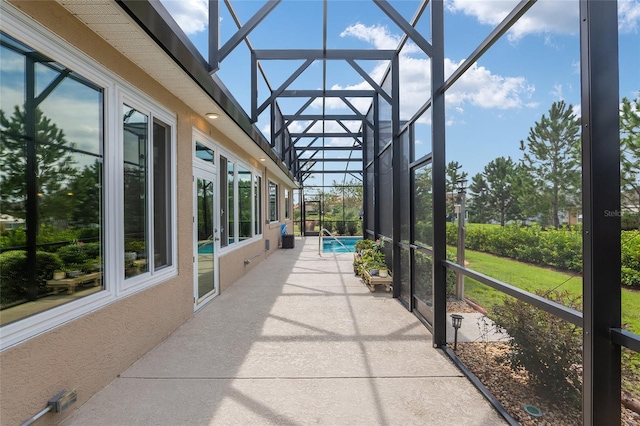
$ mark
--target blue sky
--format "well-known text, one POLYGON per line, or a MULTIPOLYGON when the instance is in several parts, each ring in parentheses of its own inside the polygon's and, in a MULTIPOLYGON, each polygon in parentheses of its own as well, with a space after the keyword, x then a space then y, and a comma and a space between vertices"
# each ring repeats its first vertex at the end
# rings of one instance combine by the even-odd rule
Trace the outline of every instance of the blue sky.
MULTIPOLYGON (((498 41, 447 93, 447 159, 459 161, 470 175, 477 173, 490 161, 500 155, 520 159, 519 141, 526 138, 530 127, 559 99, 578 106, 580 101, 578 0, 540 0, 524 16, 517 25, 498 41)), ((370 0, 343 1, 328 1, 328 49, 394 49, 403 32, 370 0)), ((519 1, 515 0, 447 0, 445 4, 445 71, 448 77, 519 1)), ((255 49, 322 49, 322 1, 283 0, 249 36, 255 49)), ((619 0, 620 80, 620 96, 635 98, 640 88, 640 0, 619 0)), ((429 58, 410 42, 401 53, 400 69, 401 89, 400 97, 402 118, 409 118, 429 97, 429 58)), ((205 57, 207 50, 207 0, 161 0, 205 57)), ((249 111, 250 67, 248 49, 242 43, 221 64, 218 74, 244 108, 249 111)), ((328 67, 327 88, 369 88, 368 84, 346 64, 332 61, 328 67)), ((270 82, 276 87, 300 65, 301 61, 271 61, 265 65, 270 82)), ((322 88, 322 63, 313 63, 290 88, 322 88)), ((232 4, 243 24, 263 5, 263 1, 234 0, 232 4)), ((416 153, 427 154, 430 141, 429 117, 426 113, 418 127, 416 153)), ((236 31, 235 23, 221 1, 221 44, 236 31)), ((419 0, 389 1, 408 20, 412 18, 419 0)), ((362 60, 359 64, 375 79, 379 79, 388 64, 362 60)), ((429 6, 416 27, 426 38, 430 39, 429 6)), ((348 111, 338 102, 328 102, 327 113, 342 113, 348 111)), ((269 130, 269 114, 262 114, 257 126, 267 134, 269 130)), ((266 86, 259 87, 259 104, 267 98, 266 86)), ((322 105, 313 105, 309 111, 320 114, 322 105)), ((345 144, 344 139, 326 142, 330 144, 345 144)), ((363 111, 367 104, 357 104, 363 111)))

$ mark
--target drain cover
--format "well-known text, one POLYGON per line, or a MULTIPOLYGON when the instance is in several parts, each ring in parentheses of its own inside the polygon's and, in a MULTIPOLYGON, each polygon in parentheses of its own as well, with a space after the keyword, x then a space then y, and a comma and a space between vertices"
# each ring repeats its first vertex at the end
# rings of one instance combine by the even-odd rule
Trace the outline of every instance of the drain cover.
POLYGON ((538 408, 532 405, 527 404, 523 406, 524 411, 526 412, 533 417, 541 417, 542 415, 542 411, 538 408))

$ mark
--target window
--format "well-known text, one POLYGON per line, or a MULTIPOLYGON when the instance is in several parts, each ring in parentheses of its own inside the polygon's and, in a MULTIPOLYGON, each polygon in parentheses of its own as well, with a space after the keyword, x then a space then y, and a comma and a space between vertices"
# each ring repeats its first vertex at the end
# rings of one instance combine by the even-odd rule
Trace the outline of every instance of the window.
POLYGON ((175 226, 174 115, 158 106, 148 97, 88 58, 76 55, 76 50, 44 29, 26 33, 20 30, 27 22, 8 14, 1 25, 23 35, 24 43, 0 31, 2 63, 12 65, 0 67, 0 108, 3 118, 0 124, 0 227, 4 230, 0 245, 0 324, 2 336, 0 351, 127 295, 129 290, 147 287, 175 275, 175 226), (27 120, 35 123, 35 127, 27 125, 27 120))
POLYGON ((268 182, 269 202, 269 221, 274 222, 278 221, 278 185, 271 181, 268 182))
POLYGON ((200 159, 208 163, 213 164, 214 162, 214 150, 210 148, 199 142, 195 142, 195 154, 196 158, 200 159))
POLYGON ((239 226, 239 240, 242 241, 252 237, 252 173, 241 165, 238 165, 238 204, 239 226))
POLYGON ((235 208, 236 192, 234 186, 234 163, 228 160, 228 202, 227 206, 228 214, 228 222, 229 244, 235 242, 235 237, 236 233, 235 228, 235 208))
POLYGON ((171 215, 171 133, 171 127, 157 119, 153 123, 153 188, 152 193, 154 198, 153 203, 153 238, 154 269, 158 270, 172 265, 172 257, 171 236, 172 232, 171 215))
POLYGON ((291 219, 290 214, 290 190, 285 190, 284 192, 285 212, 285 218, 286 220, 290 220, 291 219))
POLYGON ((255 235, 262 234, 262 179, 259 175, 254 175, 254 231, 255 235))
POLYGON ((148 116, 124 103, 123 110, 123 136, 124 230, 124 277, 128 278, 171 265, 171 254, 170 241, 171 229, 170 214, 171 210, 170 163, 170 126, 154 118, 152 127, 148 116))
POLYGON ((148 271, 147 254, 147 246, 149 239, 147 234, 149 218, 146 204, 148 199, 147 188, 147 166, 148 125, 149 117, 124 104, 123 113, 123 136, 124 172, 123 180, 124 186, 124 216, 125 266, 124 273, 126 278, 148 271))
POLYGON ((257 175, 245 165, 231 159, 225 155, 220 155, 220 200, 220 221, 221 247, 227 247, 252 238, 262 233, 261 215, 261 202, 262 198, 261 183, 261 177, 257 175))
POLYGON ((227 175, 225 171, 227 170, 227 158, 221 155, 220 158, 220 198, 219 202, 220 208, 220 233, 221 237, 220 244, 222 248, 229 244, 229 230, 228 209, 228 192, 227 175))
POLYGON ((0 228, 4 230, 0 243, 0 327, 42 312, 53 306, 64 304, 101 291, 104 246, 103 179, 104 89, 73 70, 1 32, 0 54, 4 65, 0 71, 0 108, 3 119, 0 123, 0 213, 0 228), (85 280, 96 286, 79 284, 73 295, 67 295, 69 280, 53 280, 54 272, 57 279, 68 273, 78 275, 74 280, 85 280), (73 116, 62 110, 75 111, 73 116), (30 120, 34 127, 26 125, 30 120))

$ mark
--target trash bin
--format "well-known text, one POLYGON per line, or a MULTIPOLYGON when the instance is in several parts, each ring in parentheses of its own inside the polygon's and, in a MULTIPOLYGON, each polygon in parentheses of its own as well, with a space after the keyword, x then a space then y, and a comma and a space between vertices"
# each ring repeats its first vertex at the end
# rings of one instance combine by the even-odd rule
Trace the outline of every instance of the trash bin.
POLYGON ((286 249, 293 249, 294 247, 294 235, 292 234, 287 234, 287 228, 286 224, 282 224, 281 227, 281 237, 282 241, 281 248, 286 249))
POLYGON ((285 249, 293 249, 295 244, 294 241, 294 235, 292 234, 283 234, 282 237, 282 248, 285 249))

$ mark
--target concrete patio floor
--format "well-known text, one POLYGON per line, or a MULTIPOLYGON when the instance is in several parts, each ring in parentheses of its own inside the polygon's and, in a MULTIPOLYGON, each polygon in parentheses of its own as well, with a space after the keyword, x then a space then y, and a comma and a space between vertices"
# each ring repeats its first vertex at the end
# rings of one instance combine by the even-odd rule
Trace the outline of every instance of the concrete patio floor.
POLYGON ((62 423, 67 426, 166 425, 433 425, 498 425, 506 423, 445 355, 432 347, 431 334, 417 319, 381 288, 372 294, 353 272, 351 254, 318 254, 317 238, 295 239, 296 249, 278 250, 214 300, 157 347, 148 353, 62 423))

